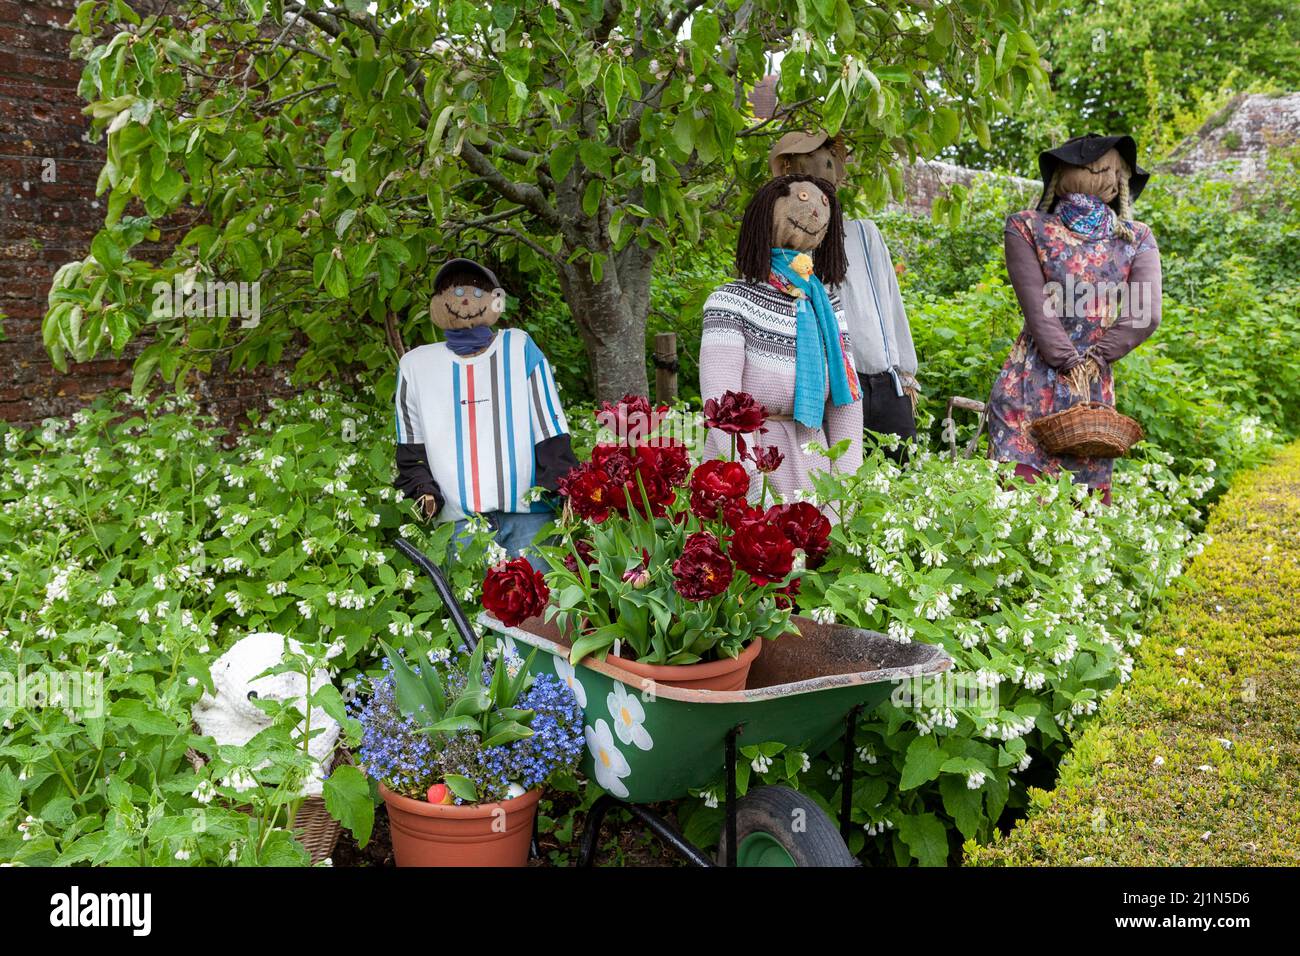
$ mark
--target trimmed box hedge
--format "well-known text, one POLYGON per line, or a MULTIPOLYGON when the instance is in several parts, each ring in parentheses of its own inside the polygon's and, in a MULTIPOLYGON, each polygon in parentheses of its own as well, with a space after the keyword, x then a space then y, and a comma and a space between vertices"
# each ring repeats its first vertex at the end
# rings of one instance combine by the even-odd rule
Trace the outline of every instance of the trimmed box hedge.
POLYGON ((965 858, 972 865, 1294 865, 1300 862, 1300 556, 1300 444, 1294 444, 1268 465, 1240 476, 1212 514, 1207 548, 1193 563, 1140 650, 1132 681, 1110 698, 1063 763, 1055 792, 1031 791, 1030 813, 1008 835, 984 846, 966 843, 965 858))

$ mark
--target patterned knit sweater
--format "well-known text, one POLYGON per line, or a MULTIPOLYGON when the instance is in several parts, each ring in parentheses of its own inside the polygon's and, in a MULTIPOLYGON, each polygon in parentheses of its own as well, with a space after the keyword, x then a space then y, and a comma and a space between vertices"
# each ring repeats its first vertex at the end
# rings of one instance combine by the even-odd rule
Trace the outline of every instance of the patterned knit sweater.
MULTIPOLYGON (((803 451, 808 443, 829 447, 846 438, 851 441, 848 450, 832 464, 837 471, 854 473, 862 464, 863 410, 861 400, 837 407, 829 401, 829 386, 822 429, 812 429, 792 420, 796 359, 796 298, 772 284, 733 281, 714 291, 705 302, 699 359, 701 397, 718 398, 727 390, 748 392, 781 420, 769 420, 766 434, 752 436, 757 444, 779 447, 785 459, 780 468, 769 476, 769 486, 787 501, 796 500, 796 491, 812 492, 811 472, 831 470, 832 463, 824 456, 803 451)), ((706 439, 704 457, 729 457, 731 446, 730 435, 711 431, 706 439)), ((843 349, 851 365, 852 355, 843 311, 836 291, 828 290, 841 332, 843 349)), ((750 496, 755 502, 762 489, 757 476, 751 483, 750 496)), ((753 473, 752 463, 744 464, 753 473)))

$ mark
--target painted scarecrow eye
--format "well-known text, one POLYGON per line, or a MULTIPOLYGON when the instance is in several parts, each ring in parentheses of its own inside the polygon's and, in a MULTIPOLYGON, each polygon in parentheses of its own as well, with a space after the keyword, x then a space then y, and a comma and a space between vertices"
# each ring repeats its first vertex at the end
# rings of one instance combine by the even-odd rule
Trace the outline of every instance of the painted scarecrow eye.
POLYGON ((459 297, 464 295, 465 291, 463 287, 458 286, 454 288, 454 295, 459 297))
POLYGON ((826 195, 822 193, 821 199, 821 203, 823 207, 828 206, 828 199, 826 195))
POLYGON ((474 291, 474 295, 476 299, 481 299, 485 292, 481 289, 475 288, 474 291))
POLYGON ((804 202, 808 201, 809 197, 809 193, 805 190, 800 190, 797 195, 800 201, 804 202))

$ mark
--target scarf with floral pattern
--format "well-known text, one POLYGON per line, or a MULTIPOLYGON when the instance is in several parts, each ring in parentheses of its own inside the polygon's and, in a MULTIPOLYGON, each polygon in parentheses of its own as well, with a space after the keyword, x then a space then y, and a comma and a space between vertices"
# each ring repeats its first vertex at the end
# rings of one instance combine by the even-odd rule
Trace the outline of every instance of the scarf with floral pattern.
POLYGON ((1099 197, 1080 193, 1068 193, 1058 201, 1056 211, 1064 225, 1073 232, 1090 239, 1099 240, 1110 238, 1114 228, 1115 215, 1109 206, 1099 197))

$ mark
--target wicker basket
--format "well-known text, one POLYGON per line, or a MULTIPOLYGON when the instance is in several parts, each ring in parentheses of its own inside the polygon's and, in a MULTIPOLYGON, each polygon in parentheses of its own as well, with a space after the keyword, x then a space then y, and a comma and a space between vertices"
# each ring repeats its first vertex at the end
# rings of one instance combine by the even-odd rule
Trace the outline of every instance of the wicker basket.
POLYGON ((1030 430, 1042 447, 1051 455, 1068 455, 1087 458, 1113 458, 1122 456, 1136 443, 1144 437, 1143 429, 1135 420, 1118 412, 1111 406, 1098 402, 1084 402, 1065 410, 1037 419, 1030 424, 1030 430))
MULTIPOLYGON (((318 865, 333 855, 342 828, 341 824, 329 814, 322 796, 310 796, 302 802, 294 818, 293 829, 297 838, 307 850, 313 865, 318 865)), ((331 771, 343 765, 354 765, 351 753, 344 747, 338 746, 331 764, 331 771)), ((202 768, 207 761, 190 747, 185 755, 196 771, 202 768)), ((248 807, 239 807, 241 811, 248 812, 248 807)))

